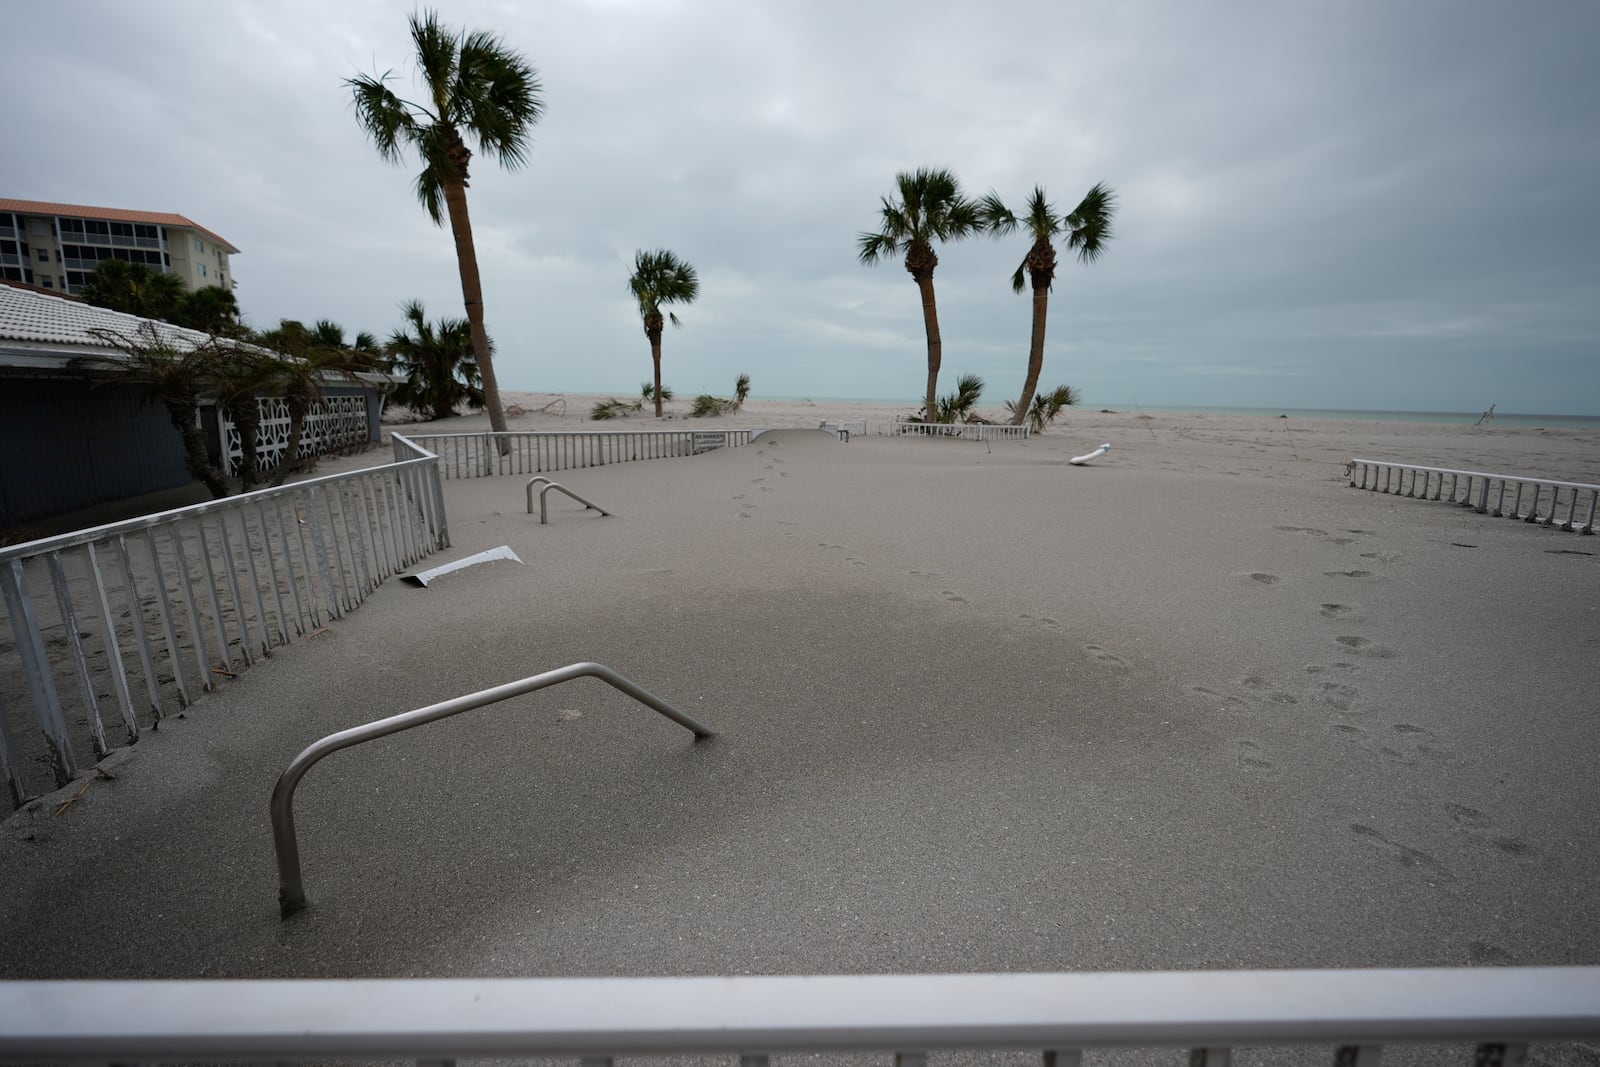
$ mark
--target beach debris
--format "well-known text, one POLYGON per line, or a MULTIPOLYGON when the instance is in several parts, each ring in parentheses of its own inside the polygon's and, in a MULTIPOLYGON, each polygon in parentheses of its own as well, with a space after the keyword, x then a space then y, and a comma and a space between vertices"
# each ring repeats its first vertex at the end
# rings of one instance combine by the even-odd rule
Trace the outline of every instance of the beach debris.
POLYGON ((55 809, 54 816, 58 817, 85 794, 95 779, 91 778, 85 782, 76 794, 55 809))
POLYGON ((237 673, 221 668, 212 668, 212 673, 223 675, 230 678, 236 678, 238 677, 237 673))
POLYGON ((583 713, 576 709, 563 709, 558 712, 557 717, 559 721, 566 722, 574 721, 581 718, 583 713))
POLYGON ((709 416, 717 416, 739 412, 749 395, 751 380, 749 374, 740 374, 736 381, 734 399, 719 398, 708 394, 697 395, 690 417, 699 418, 709 416))
POLYGON ((442 576, 475 565, 502 559, 510 560, 519 564, 523 562, 509 546, 502 546, 481 552, 442 566, 400 577, 401 582, 425 588, 442 576))
POLYGON ((1069 462, 1073 465, 1083 465, 1107 453, 1111 447, 1109 443, 1103 443, 1102 445, 1090 452, 1078 457, 1073 457, 1069 462))

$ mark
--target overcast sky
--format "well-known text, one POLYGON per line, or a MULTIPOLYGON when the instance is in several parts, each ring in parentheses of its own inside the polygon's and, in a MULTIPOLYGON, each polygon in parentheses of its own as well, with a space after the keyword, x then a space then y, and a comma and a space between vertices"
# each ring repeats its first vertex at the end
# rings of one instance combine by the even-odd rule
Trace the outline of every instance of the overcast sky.
MULTIPOLYGON (((1095 265, 1063 257, 1051 303, 1043 384, 1072 383, 1091 405, 1208 405, 1600 414, 1600 63, 1600 5, 1590 0, 1403 0, 939 3, 547 0, 536 4, 456 2, 438 8, 446 24, 496 30, 539 71, 546 111, 522 171, 475 159, 469 198, 503 389, 634 394, 650 372, 649 348, 625 285, 636 249, 667 247, 697 267, 703 292, 664 339, 664 380, 680 394, 729 393, 739 372, 751 374, 756 396, 882 398, 916 404, 925 382, 925 345, 917 289, 899 261, 860 266, 855 248, 900 169, 949 167, 973 195, 993 191, 1017 209, 1036 183, 1064 210, 1101 180, 1119 194, 1115 235, 1095 265)), ((387 337, 411 297, 437 316, 463 314, 452 242, 414 200, 415 159, 384 164, 356 125, 342 78, 393 69, 403 96, 414 84, 403 3, 62 2, 5 6, 9 103, 1 117, 0 196, 183 213, 236 244, 237 296, 252 325, 325 318, 387 337)), ((944 245, 936 275, 947 387, 964 371, 982 375, 994 406, 1019 391, 1028 349, 1029 301, 1008 286, 1027 243, 1017 236, 944 245)))

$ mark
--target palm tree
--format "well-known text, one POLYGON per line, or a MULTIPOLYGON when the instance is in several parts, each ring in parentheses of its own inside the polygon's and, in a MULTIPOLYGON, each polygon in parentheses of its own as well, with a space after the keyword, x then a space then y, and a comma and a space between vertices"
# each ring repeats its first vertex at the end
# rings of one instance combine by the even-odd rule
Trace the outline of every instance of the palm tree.
POLYGON ((896 177, 900 199, 898 203, 882 198, 880 232, 858 234, 859 258, 864 265, 875 265, 880 259, 901 255, 921 294, 927 346, 928 372, 923 415, 931 422, 937 413, 936 391, 942 351, 932 276, 939 261, 932 243, 960 239, 981 231, 983 227, 977 205, 962 194, 958 181, 949 170, 921 168, 913 172, 900 172, 896 177))
POLYGON ((650 342, 654 373, 653 393, 656 417, 662 416, 661 353, 661 340, 665 322, 669 320, 675 326, 682 325, 674 313, 668 312, 664 318, 661 309, 664 304, 691 304, 699 294, 699 282, 694 268, 668 250, 636 252, 635 269, 629 281, 629 290, 637 301, 645 333, 650 342))
POLYGON ((171 322, 185 298, 186 290, 181 279, 158 268, 114 258, 100 262, 86 284, 81 287, 78 294, 87 303, 142 317, 171 322))
POLYGON ((1019 220, 992 194, 985 198, 980 209, 985 225, 996 235, 1006 235, 1022 226, 1034 242, 1012 278, 1014 292, 1023 292, 1025 274, 1032 282, 1032 325, 1028 369, 1020 399, 1013 409, 1013 425, 1021 425, 1029 414, 1042 369, 1048 300, 1057 262, 1052 239, 1065 235, 1068 248, 1077 250, 1079 260, 1089 264, 1099 258, 1109 237, 1117 197, 1104 183, 1096 183, 1070 213, 1060 217, 1046 200, 1044 189, 1036 187, 1029 199, 1026 214, 1019 220))
POLYGON ((178 301, 174 310, 174 323, 215 335, 236 338, 242 337, 246 332, 239 319, 240 308, 232 291, 212 285, 185 293, 178 301))
POLYGON ((437 226, 447 212, 455 243, 470 336, 494 432, 507 432, 483 310, 483 296, 466 196, 472 154, 465 137, 510 170, 526 163, 529 130, 544 114, 540 83, 532 66, 487 30, 457 33, 441 26, 434 11, 410 15, 409 26, 427 100, 420 104, 401 99, 387 85, 390 74, 348 79, 358 120, 384 159, 398 163, 403 145, 414 147, 424 166, 416 181, 416 194, 437 226))
POLYGON ((286 446, 273 485, 281 485, 302 466, 301 446, 306 418, 323 394, 322 386, 325 378, 337 374, 352 378, 356 372, 378 370, 380 360, 375 338, 369 333, 358 334, 355 348, 343 347, 343 329, 329 320, 320 320, 312 332, 292 320, 282 320, 279 328, 261 336, 274 342, 280 356, 273 368, 289 417, 286 446))
MULTIPOLYGON (((1031 405, 1024 413, 1034 433, 1042 433, 1064 407, 1073 406, 1079 403, 1079 393, 1069 385, 1063 384, 1048 392, 1036 392, 1031 405)), ((1006 407, 1013 417, 1013 425, 1020 425, 1022 421, 1017 418, 1019 409, 1014 401, 1006 401, 1006 407)))
POLYGON ((937 421, 941 423, 963 423, 980 421, 974 410, 986 383, 975 374, 967 374, 958 379, 956 392, 939 399, 937 407, 937 421))
POLYGON ((150 400, 162 403, 173 426, 183 441, 187 470, 218 499, 230 495, 225 476, 210 463, 207 440, 197 417, 200 396, 215 380, 220 354, 214 342, 190 348, 179 347, 163 336, 154 323, 145 320, 130 334, 92 328, 89 332, 121 352, 123 357, 91 357, 86 363, 126 372, 130 378, 151 385, 150 400))
POLYGON ((475 410, 485 407, 485 394, 478 366, 474 358, 474 343, 469 323, 462 319, 443 319, 434 324, 427 321, 422 303, 414 299, 403 306, 404 326, 392 333, 388 348, 390 370, 406 377, 395 389, 394 396, 397 402, 433 419, 449 418, 462 401, 475 410))

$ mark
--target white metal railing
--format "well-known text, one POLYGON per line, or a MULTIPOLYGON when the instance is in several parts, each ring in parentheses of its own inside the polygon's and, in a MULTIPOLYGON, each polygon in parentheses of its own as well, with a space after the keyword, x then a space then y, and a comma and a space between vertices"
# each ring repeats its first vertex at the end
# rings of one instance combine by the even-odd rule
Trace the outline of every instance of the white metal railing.
POLYGON ((885 420, 857 419, 853 420, 824 420, 820 428, 862 436, 870 434, 881 436, 921 436, 944 437, 989 441, 1004 440, 1025 440, 1031 436, 1031 427, 1004 424, 966 423, 927 423, 903 419, 885 420))
POLYGON ((83 761, 102 758, 214 684, 356 607, 381 581, 449 543, 442 491, 434 456, 395 435, 395 451, 406 457, 393 464, 296 483, 0 549, 0 580, 11 641, 0 631, 0 770, 16 804, 73 779, 83 761))
POLYGON ((530 432, 417 435, 411 439, 438 455, 438 465, 446 478, 465 478, 550 472, 646 459, 696 455, 722 447, 737 447, 751 443, 750 429, 713 430, 685 429, 681 430, 530 432))
POLYGON ((1461 1063, 1520 1065, 1530 1042, 1590 1040, 1600 1036, 1600 967, 1455 969, 649 978, 0 982, 0 1059, 7 1061, 284 1061, 351 1058, 578 1057, 587 1066, 618 1056, 739 1055, 741 1067, 764 1067, 773 1053, 896 1053, 896 1067, 925 1066, 928 1052, 954 1050, 1035 1050, 1047 1067, 1077 1065, 1085 1048, 1188 1047, 1190 1064, 1226 1065, 1235 1046, 1321 1045, 1336 1065, 1376 1065, 1384 1044, 1472 1044, 1461 1063))
POLYGON ((306 907, 292 803, 299 782, 314 764, 334 752, 583 677, 594 677, 693 732, 698 740, 715 736, 715 730, 608 667, 594 662, 579 662, 505 684, 363 724, 324 737, 301 751, 290 763, 276 783, 269 804, 279 875, 279 904, 284 919, 306 907))
POLYGON ((1434 467, 1400 462, 1356 458, 1348 462, 1349 486, 1415 498, 1450 502, 1498 517, 1510 517, 1570 531, 1592 534, 1595 528, 1597 506, 1600 502, 1600 485, 1434 467))

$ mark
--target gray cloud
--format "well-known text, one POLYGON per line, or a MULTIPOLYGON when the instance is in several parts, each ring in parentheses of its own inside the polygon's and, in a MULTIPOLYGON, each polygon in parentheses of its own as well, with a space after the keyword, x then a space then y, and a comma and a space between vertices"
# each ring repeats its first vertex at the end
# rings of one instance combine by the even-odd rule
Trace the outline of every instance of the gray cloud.
MULTIPOLYGON (((925 358, 916 288, 898 263, 858 266, 853 247, 900 168, 951 166, 974 194, 994 190, 1018 205, 1036 182, 1064 207, 1101 179, 1121 194, 1117 236, 1097 265, 1063 261, 1053 297, 1045 379, 1080 385, 1090 401, 1416 409, 1600 411, 1600 225, 1588 203, 1600 175, 1600 85, 1584 54, 1600 28, 1600 8, 1572 0, 1522 7, 1477 1, 1375 2, 916 5, 900 1, 871 4, 624 3, 465 4, 440 12, 448 23, 496 29, 540 69, 548 110, 525 170, 509 174, 479 159, 470 196, 503 384, 517 389, 631 392, 649 371, 648 351, 624 286, 635 248, 669 247, 698 266, 704 293, 665 342, 666 379, 683 393, 727 390, 738 372, 751 372, 759 395, 919 396, 925 358)), ((404 6, 288 4, 136 6, 105 2, 28 6, 7 13, 16 40, 11 80, 36 90, 9 114, 0 188, 14 196, 183 212, 236 242, 240 300, 255 323, 325 317, 386 334, 402 301, 420 296, 433 314, 460 314, 460 292, 449 234, 431 225, 411 193, 415 167, 382 164, 354 124, 342 78, 390 69, 410 88, 404 6)), ((1025 246, 1017 238, 944 247, 937 282, 948 374, 981 373, 996 403, 1018 388, 1026 354, 1029 303, 1007 284, 1025 246)))

